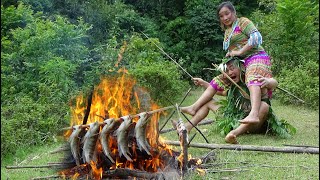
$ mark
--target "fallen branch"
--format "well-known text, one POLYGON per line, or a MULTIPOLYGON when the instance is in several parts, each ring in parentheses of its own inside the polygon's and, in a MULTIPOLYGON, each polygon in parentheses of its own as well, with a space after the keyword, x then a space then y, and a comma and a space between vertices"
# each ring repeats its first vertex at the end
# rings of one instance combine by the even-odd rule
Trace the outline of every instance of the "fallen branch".
MULTIPOLYGON (((255 151, 274 152, 293 153, 304 153, 315 154, 319 154, 319 148, 303 147, 283 147, 263 146, 243 145, 239 145, 219 144, 210 144, 196 143, 192 143, 188 146, 191 147, 203 148, 212 149, 224 149, 229 150, 248 151, 255 151)), ((166 140, 163 142, 169 145, 180 146, 179 141, 174 141, 166 140)))
POLYGON ((52 164, 50 165, 38 165, 22 166, 7 166, 4 168, 9 169, 15 169, 30 168, 46 168, 59 167, 63 167, 67 166, 63 164, 58 164, 54 165, 52 164))
MULTIPOLYGON (((208 120, 205 120, 197 124, 197 126, 201 125, 205 125, 210 124, 214 122, 214 120, 206 119, 208 120)), ((168 128, 170 129, 165 129, 160 131, 159 133, 161 134, 173 131, 177 130, 174 128, 168 128)))
POLYGON ((298 147, 306 147, 319 148, 319 146, 303 145, 296 145, 282 144, 285 146, 298 147))
POLYGON ((226 172, 238 172, 245 171, 249 171, 249 169, 242 169, 238 168, 236 169, 216 169, 206 170, 207 173, 211 173, 226 172))
POLYGON ((52 176, 48 176, 38 177, 32 178, 32 180, 36 180, 45 179, 57 178, 61 178, 63 176, 59 175, 50 175, 52 176))
POLYGON ((62 151, 69 151, 70 149, 70 147, 62 147, 64 148, 59 148, 50 152, 50 154, 54 154, 62 151))
MULTIPOLYGON (((146 179, 162 179, 160 178, 164 176, 164 173, 158 172, 152 173, 144 171, 128 169, 129 168, 117 168, 119 169, 112 170, 108 170, 103 172, 102 176, 103 178, 108 177, 114 178, 116 177, 123 178, 134 177, 146 179)), ((165 172, 166 174, 171 172, 165 172)), ((176 174, 175 172, 174 174, 176 174)))

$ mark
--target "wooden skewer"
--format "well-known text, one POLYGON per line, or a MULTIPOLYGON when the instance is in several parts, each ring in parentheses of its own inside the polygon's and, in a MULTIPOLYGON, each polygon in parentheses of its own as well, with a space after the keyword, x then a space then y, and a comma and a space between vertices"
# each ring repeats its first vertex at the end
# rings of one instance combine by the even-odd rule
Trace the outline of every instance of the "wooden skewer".
MULTIPOLYGON (((147 114, 151 114, 167 110, 168 109, 174 108, 176 106, 168 106, 166 107, 150 111, 147 112, 147 114)), ((91 126, 87 124, 85 125, 80 125, 79 128, 83 128, 91 126)), ((65 127, 67 128, 63 128, 60 130, 70 130, 74 127, 65 127)), ((134 118, 139 117, 139 114, 135 114, 137 115, 130 115, 131 118, 134 118)), ((99 125, 101 125, 105 124, 104 122, 100 122, 99 125)), ((119 120, 122 118, 119 118, 115 120, 119 120)))

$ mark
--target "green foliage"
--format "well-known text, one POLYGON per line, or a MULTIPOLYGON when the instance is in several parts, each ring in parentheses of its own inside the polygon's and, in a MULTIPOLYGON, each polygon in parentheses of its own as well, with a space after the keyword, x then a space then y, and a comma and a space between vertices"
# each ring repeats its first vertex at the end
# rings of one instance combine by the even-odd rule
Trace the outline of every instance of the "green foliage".
POLYGON ((278 118, 273 112, 272 108, 269 108, 268 125, 268 126, 271 130, 271 133, 278 135, 282 138, 288 138, 295 134, 296 134, 296 128, 292 126, 289 122, 283 119, 278 119, 278 118))
POLYGON ((22 4, 20 4, 16 7, 13 6, 13 5, 6 7, 5 8, 2 4, 1 7, 1 37, 7 36, 11 29, 14 29, 20 27, 25 27, 27 23, 31 22, 34 19, 32 10, 26 6, 22 4))
MULTIPOLYGON (((305 101, 308 107, 319 107, 319 65, 317 62, 309 61, 304 64, 297 66, 295 69, 285 68, 282 70, 281 75, 278 79, 279 79, 279 85, 297 96, 305 101)), ((287 103, 293 103, 298 104, 298 101, 294 98, 285 93, 278 93, 277 96, 282 102, 287 103)))
POLYGON ((14 100, 8 104, 1 107, 1 160, 5 156, 10 154, 14 154, 17 149, 24 148, 34 145, 37 145, 52 141, 58 129, 62 124, 66 125, 63 119, 68 118, 67 113, 68 107, 62 103, 52 104, 43 104, 39 103, 32 98, 24 94, 16 94, 14 100))
POLYGON ((109 39, 112 39, 114 35, 121 41, 127 37, 129 37, 134 32, 142 29, 143 25, 149 20, 142 17, 129 6, 123 3, 118 1, 112 2, 108 2, 100 0, 94 1, 93 2, 73 0, 69 0, 65 1, 54 1, 54 7, 59 14, 66 15, 70 20, 72 22, 76 20, 80 17, 82 17, 86 23, 90 24, 93 26, 89 31, 90 35, 89 44, 94 46, 107 43, 109 39))
POLYGON ((149 63, 137 63, 134 68, 130 71, 133 76, 137 79, 139 84, 143 87, 147 88, 153 100, 154 100, 161 105, 173 105, 169 102, 175 103, 181 100, 182 97, 188 86, 187 82, 180 79, 181 75, 173 63, 169 62, 151 62, 149 63))
POLYGON ((129 71, 137 80, 140 85, 148 89, 150 93, 153 100, 162 105, 169 105, 168 99, 174 103, 179 98, 180 98, 188 86, 188 83, 182 79, 181 73, 178 68, 176 64, 171 61, 165 61, 160 51, 153 43, 160 45, 158 40, 152 38, 147 40, 143 40, 143 39, 137 36, 132 36, 128 45, 127 49, 124 54, 122 64, 128 67, 129 71))
MULTIPOLYGON (((320 105, 318 100, 319 82, 319 71, 318 73, 319 63, 318 59, 319 53, 319 5, 315 1, 301 0, 293 0, 272 1, 262 0, 261 5, 268 8, 267 12, 257 11, 253 14, 254 19, 259 23, 259 28, 264 38, 264 46, 266 50, 272 57, 272 69, 274 76, 278 77, 279 86, 284 88, 306 101, 308 106, 316 107, 320 105)), ((279 98, 286 103, 292 103, 296 102, 294 98, 284 93, 280 93, 279 98)))
POLYGON ((2 37, 1 62, 1 84, 2 88, 1 95, 1 105, 2 111, 1 115, 3 128, 2 135, 2 149, 1 154, 14 153, 17 148, 47 142, 52 140, 58 129, 67 124, 67 120, 69 108, 67 103, 71 95, 76 92, 81 84, 81 79, 77 77, 83 73, 82 65, 86 63, 89 51, 85 46, 84 38, 87 31, 90 27, 81 20, 78 21, 78 25, 71 24, 64 18, 60 16, 56 16, 53 20, 48 20, 33 16, 29 8, 21 5, 13 9, 10 5, 6 11, 18 12, 17 17, 21 14, 28 14, 32 17, 28 23, 24 26, 7 23, 11 28, 7 35, 2 37))

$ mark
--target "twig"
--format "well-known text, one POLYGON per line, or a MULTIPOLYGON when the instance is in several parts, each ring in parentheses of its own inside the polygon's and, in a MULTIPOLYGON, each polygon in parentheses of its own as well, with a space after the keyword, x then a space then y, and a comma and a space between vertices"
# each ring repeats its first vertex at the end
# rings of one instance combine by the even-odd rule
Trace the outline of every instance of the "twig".
POLYGON ((197 131, 189 140, 188 147, 189 145, 197 134, 197 131))
POLYGON ((198 131, 208 144, 210 142, 208 140, 200 130, 200 129, 197 128, 188 118, 185 114, 181 112, 181 113, 193 127, 198 131))
MULTIPOLYGON (((161 131, 165 126, 170 119, 176 111, 176 109, 174 109, 167 120, 165 122, 162 126, 159 131, 161 132, 161 131)), ((189 89, 186 94, 185 94, 183 98, 180 102, 178 106, 180 106, 183 102, 187 96, 190 92, 192 88, 189 88, 189 89)), ((169 101, 173 106, 174 104, 173 103, 169 101)))

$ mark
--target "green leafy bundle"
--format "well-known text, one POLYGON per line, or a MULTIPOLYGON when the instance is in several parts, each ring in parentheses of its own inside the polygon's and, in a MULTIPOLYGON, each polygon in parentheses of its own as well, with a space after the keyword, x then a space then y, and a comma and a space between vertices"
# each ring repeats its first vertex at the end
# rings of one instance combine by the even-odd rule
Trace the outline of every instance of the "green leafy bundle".
MULTIPOLYGON (((236 86, 231 86, 228 92, 227 98, 218 102, 221 106, 217 112, 216 116, 217 120, 217 124, 216 129, 221 135, 225 135, 240 125, 239 120, 243 119, 250 111, 251 106, 250 105, 250 100, 243 97, 239 90, 236 86)), ((295 134, 297 130, 293 126, 286 121, 277 117, 270 106, 268 115, 267 120, 267 128, 266 133, 277 135, 283 138, 288 138, 295 134)), ((242 86, 249 94, 248 90, 242 82, 240 86, 242 86)))

